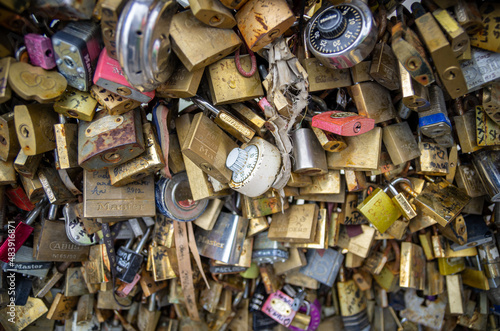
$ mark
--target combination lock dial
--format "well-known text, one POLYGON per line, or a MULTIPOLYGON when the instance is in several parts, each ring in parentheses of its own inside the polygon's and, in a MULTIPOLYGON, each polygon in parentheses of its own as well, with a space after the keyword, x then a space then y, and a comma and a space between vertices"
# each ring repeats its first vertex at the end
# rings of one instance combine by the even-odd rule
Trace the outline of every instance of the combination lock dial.
POLYGON ((368 6, 362 2, 357 0, 352 0, 351 2, 334 6, 329 6, 318 11, 309 22, 305 31, 306 35, 307 45, 311 52, 325 65, 334 69, 339 69, 352 67, 360 62, 372 52, 376 42, 377 30, 374 24, 372 14, 368 6))

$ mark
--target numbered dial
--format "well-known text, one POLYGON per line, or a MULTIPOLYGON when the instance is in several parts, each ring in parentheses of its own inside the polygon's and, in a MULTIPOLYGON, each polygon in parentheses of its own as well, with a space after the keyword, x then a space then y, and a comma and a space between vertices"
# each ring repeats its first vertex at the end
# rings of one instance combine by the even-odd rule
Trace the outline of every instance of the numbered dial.
POLYGON ((259 152, 258 147, 254 145, 250 145, 244 149, 236 148, 232 150, 228 156, 226 163, 227 167, 233 171, 232 180, 236 183, 241 183, 250 176, 256 165, 258 160, 259 152))
POLYGON ((315 56, 322 62, 329 67, 337 69, 352 67, 363 60, 372 51, 376 41, 376 29, 373 23, 373 18, 370 10, 367 5, 357 0, 353 0, 351 3, 327 7, 315 14, 309 23, 305 33, 308 47, 315 56))

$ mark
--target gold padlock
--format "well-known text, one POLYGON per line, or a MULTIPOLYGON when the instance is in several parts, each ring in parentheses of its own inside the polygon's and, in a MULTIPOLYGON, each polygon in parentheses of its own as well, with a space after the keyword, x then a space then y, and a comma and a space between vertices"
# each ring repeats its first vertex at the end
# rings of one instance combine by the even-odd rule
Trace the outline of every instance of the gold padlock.
POLYGON ((329 170, 326 174, 318 176, 311 177, 312 182, 311 185, 301 187, 300 191, 300 195, 313 194, 336 194, 340 193, 341 181, 340 176, 340 171, 336 170, 329 170))
POLYGON ((43 156, 43 154, 39 154, 31 156, 27 156, 21 149, 14 161, 14 168, 20 175, 24 177, 33 178, 36 176, 37 170, 43 156))
POLYGON ((408 122, 401 122, 399 119, 399 123, 383 126, 382 131, 383 131, 382 138, 385 146, 389 154, 394 165, 398 165, 405 162, 412 160, 420 156, 421 153, 414 136, 409 126, 408 122))
POLYGON ((0 117, 0 160, 5 161, 13 159, 18 153, 20 149, 14 122, 14 112, 10 112, 0 117))
POLYGON ((190 0, 189 4, 194 16, 199 20, 207 25, 212 27, 225 28, 232 28, 236 25, 236 21, 231 13, 227 8, 223 6, 219 0, 190 0))
POLYGON ((5 102, 9 100, 11 98, 11 94, 12 94, 10 86, 8 84, 8 78, 10 69, 10 65, 14 60, 13 58, 7 57, 9 58, 4 58, 0 60, 0 104, 5 102))
POLYGON ((435 143, 425 142, 419 142, 418 146, 422 155, 416 160, 416 169, 417 173, 426 175, 439 176, 445 176, 448 174, 448 170, 449 164, 448 159, 447 150, 435 143))
POLYGON ((132 182, 137 181, 151 174, 155 173, 160 169, 164 167, 164 160, 162 151, 152 127, 151 123, 147 122, 143 124, 144 139, 146 147, 146 151, 142 154, 135 158, 117 166, 108 168, 109 177, 113 186, 122 186, 132 182))
POLYGON ((254 130, 256 134, 262 137, 265 133, 267 129, 265 127, 265 119, 258 115, 253 110, 242 103, 236 103, 230 105, 231 109, 231 112, 253 130, 254 130))
POLYGON ((192 161, 204 171, 222 183, 227 183, 231 180, 232 172, 225 165, 227 156, 231 150, 237 147, 236 143, 233 141, 214 123, 201 113, 198 113, 193 119, 186 137, 185 141, 182 146, 183 155, 192 161))
POLYGON ((316 231, 319 210, 317 204, 306 204, 304 205, 293 205, 283 213, 279 213, 273 214, 273 220, 269 228, 268 237, 270 240, 284 241, 296 243, 308 243, 314 240, 314 238, 316 231))
POLYGON ((126 3, 126 1, 122 0, 104 0, 101 5, 101 26, 102 34, 104 45, 109 56, 114 59, 118 61, 118 57, 116 49, 116 27, 122 10, 126 3))
POLYGON ((48 166, 42 167, 38 170, 38 177, 40 181, 50 203, 57 205, 62 205, 77 200, 76 196, 67 188, 57 170, 53 167, 48 166))
POLYGON ((56 142, 56 151, 59 165, 59 169, 66 169, 78 167, 78 124, 74 123, 67 123, 65 118, 63 115, 59 115, 60 123, 54 125, 54 131, 56 142))
POLYGON ((422 247, 409 242, 401 242, 400 279, 400 286, 407 288, 415 288, 418 290, 424 290, 426 279, 426 261, 422 247))
POLYGON ((97 107, 97 101, 90 96, 90 93, 77 90, 73 88, 69 88, 58 100, 54 105, 54 110, 58 113, 68 117, 75 118, 85 121, 91 121, 95 115, 95 111, 97 107))
POLYGON ((249 48, 255 53, 282 35, 295 21, 295 16, 285 0, 273 0, 269 1, 259 0, 250 0, 236 13, 236 18, 238 27, 249 48))
POLYGON ((170 78, 164 83, 157 87, 156 92, 157 96, 165 98, 187 98, 195 96, 203 76, 204 68, 190 71, 178 60, 176 60, 176 66, 170 78))
POLYGON ((476 109, 476 114, 477 146, 496 146, 500 145, 500 125, 491 119, 485 112, 483 107, 477 105, 476 109))
POLYGON ((403 65, 398 61, 399 69, 399 76, 402 94, 402 101, 405 106, 412 110, 417 111, 426 110, 430 107, 429 94, 426 86, 422 85, 416 81, 414 79, 403 65))
MULTIPOLYGON (((238 72, 234 57, 229 57, 220 60, 212 64, 207 67, 207 74, 212 100, 214 105, 242 102, 264 96, 264 92, 261 84, 259 75, 257 71, 250 77, 245 77, 238 72)), ((250 55, 241 55, 240 60, 241 66, 245 71, 249 71, 251 66, 250 55)))
POLYGON ((24 153, 29 156, 47 152, 56 148, 55 136, 54 134, 53 125, 58 123, 57 114, 52 109, 51 105, 32 104, 30 105, 19 105, 14 108, 15 113, 14 118, 18 140, 24 153))
POLYGON ((170 34, 172 41, 173 50, 189 72, 202 68, 215 62, 232 53, 240 47, 241 41, 238 37, 235 32, 230 29, 221 29, 208 26, 197 19, 193 14, 191 10, 188 10, 175 14, 171 23, 170 34), (207 44, 207 40, 212 41, 207 44))
POLYGON ((482 105, 485 111, 488 115, 495 123, 500 124, 500 84, 495 82, 483 87, 483 94, 482 105))
POLYGON ((391 47, 385 42, 379 42, 375 47, 372 53, 372 59, 370 68, 369 72, 370 76, 374 79, 381 85, 390 90, 398 90, 400 87, 398 73, 398 69, 399 63, 393 52, 391 47))
POLYGON ((169 133, 169 147, 168 164, 171 171, 175 174, 186 170, 178 136, 178 135, 174 133, 169 133))
POLYGON ((30 178, 22 176, 20 176, 20 179, 25 191, 28 198, 32 203, 35 203, 41 200, 45 195, 45 193, 42 185, 37 175, 33 178, 30 178))
POLYGON ((344 174, 348 191, 351 192, 357 192, 365 190, 367 187, 367 182, 365 173, 361 171, 345 170, 344 169, 344 174))
POLYGON ((349 87, 349 91, 355 103, 360 116, 361 115, 375 120, 375 123, 385 122, 396 117, 396 111, 394 107, 388 90, 379 84, 374 82, 363 82, 349 87))
POLYGON ((132 99, 128 99, 121 96, 105 89, 96 85, 93 85, 90 90, 91 96, 103 107, 104 107, 109 115, 120 115, 125 113, 139 106, 140 102, 132 99))
POLYGON ((339 152, 345 149, 347 145, 342 136, 336 135, 330 132, 325 131, 315 127, 311 127, 315 135, 318 139, 321 145, 325 151, 330 152, 339 152))
POLYGON ((457 113, 457 116, 454 116, 455 127, 461 148, 463 153, 471 153, 477 151, 483 147, 478 146, 476 138, 477 133, 475 124, 476 120, 475 118, 476 114, 474 110, 469 110, 465 112, 462 97, 454 100, 455 109, 457 113))

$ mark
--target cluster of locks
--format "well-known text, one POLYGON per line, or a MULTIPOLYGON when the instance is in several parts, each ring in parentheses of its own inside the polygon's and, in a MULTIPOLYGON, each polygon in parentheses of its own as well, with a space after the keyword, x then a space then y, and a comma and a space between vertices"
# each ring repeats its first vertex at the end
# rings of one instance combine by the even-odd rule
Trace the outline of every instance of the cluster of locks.
POLYGON ((409 4, 394 0, 71 0, 0 0, 0 275, 0 321, 4 330, 116 330, 162 331, 333 330, 500 330, 500 258, 497 243, 500 238, 500 71, 500 3, 496 1, 454 0, 423 0, 409 4))

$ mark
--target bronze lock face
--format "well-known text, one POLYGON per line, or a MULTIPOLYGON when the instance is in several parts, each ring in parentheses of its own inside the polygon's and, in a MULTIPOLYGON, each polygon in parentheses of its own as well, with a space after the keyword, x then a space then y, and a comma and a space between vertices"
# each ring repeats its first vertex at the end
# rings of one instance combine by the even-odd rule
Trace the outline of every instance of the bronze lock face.
POLYGON ((120 115, 125 113, 140 106, 140 102, 132 99, 128 99, 121 96, 96 85, 92 85, 90 92, 91 96, 103 107, 109 115, 120 115))
POLYGON ((19 153, 20 147, 18 140, 15 126, 14 121, 14 112, 11 112, 0 117, 0 160, 5 161, 14 158, 19 153))
POLYGON ((24 153, 28 156, 44 153, 54 149, 56 145, 53 125, 58 123, 57 115, 52 109, 51 105, 32 104, 30 105, 19 105, 14 108, 15 113, 14 118, 18 140, 24 153))
POLYGON ((145 151, 145 147, 142 126, 141 116, 138 110, 133 110, 121 115, 107 115, 103 112, 98 113, 92 122, 80 122, 78 133, 78 162, 81 167, 87 170, 98 170, 121 164, 136 157, 145 151))
POLYGON ((95 111, 97 107, 97 101, 92 98, 88 92, 84 92, 71 88, 69 88, 63 95, 54 105, 54 110, 59 113, 67 117, 76 118, 85 121, 91 121, 95 115, 95 111))
POLYGON ((179 60, 176 60, 176 66, 172 74, 166 82, 157 87, 156 92, 156 96, 167 98, 187 98, 195 96, 201 81, 204 72, 204 68, 189 71, 179 60))

